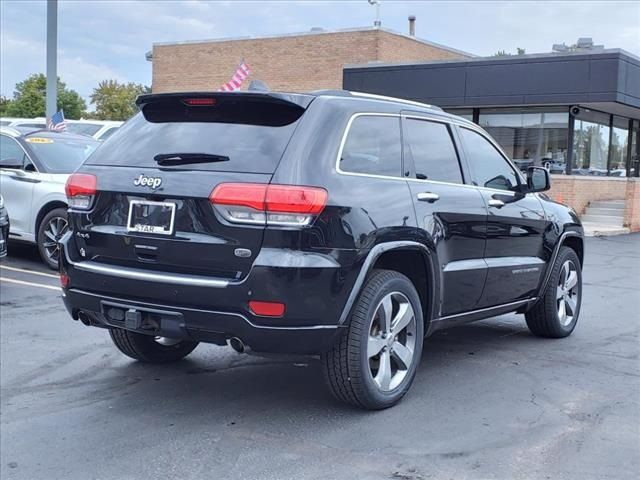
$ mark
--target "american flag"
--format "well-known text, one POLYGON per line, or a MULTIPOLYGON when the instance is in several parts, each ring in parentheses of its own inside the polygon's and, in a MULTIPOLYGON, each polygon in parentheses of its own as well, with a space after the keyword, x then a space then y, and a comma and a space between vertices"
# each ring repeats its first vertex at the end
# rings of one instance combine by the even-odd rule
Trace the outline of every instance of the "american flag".
POLYGON ((240 64, 237 68, 235 72, 230 81, 224 84, 218 91, 228 91, 226 92, 236 91, 240 89, 245 79, 250 75, 251 71, 250 67, 242 60, 240 64))
POLYGON ((66 131, 66 122, 64 116, 63 110, 60 110, 51 117, 47 123, 47 130, 62 132, 60 131, 66 131))

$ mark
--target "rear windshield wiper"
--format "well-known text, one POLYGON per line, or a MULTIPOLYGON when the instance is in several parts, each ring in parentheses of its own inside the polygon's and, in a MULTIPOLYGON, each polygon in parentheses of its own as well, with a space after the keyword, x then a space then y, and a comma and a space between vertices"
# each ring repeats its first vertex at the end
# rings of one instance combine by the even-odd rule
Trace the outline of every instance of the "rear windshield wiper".
POLYGON ((161 154, 155 155, 154 160, 161 166, 172 166, 192 164, 208 163, 229 161, 230 160, 228 156, 219 155, 202 153, 171 153, 169 154, 161 154))

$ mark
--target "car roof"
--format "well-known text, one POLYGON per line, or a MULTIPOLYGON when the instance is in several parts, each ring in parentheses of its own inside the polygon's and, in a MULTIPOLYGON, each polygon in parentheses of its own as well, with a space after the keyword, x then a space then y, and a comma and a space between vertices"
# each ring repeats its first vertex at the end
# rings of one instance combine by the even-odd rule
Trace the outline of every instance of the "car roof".
POLYGON ((31 127, 19 127, 21 126, 12 127, 0 126, 0 133, 16 138, 20 139, 36 135, 41 138, 48 138, 52 139, 61 138, 74 139, 98 142, 94 138, 88 135, 70 133, 68 132, 60 132, 43 129, 35 129, 31 127))

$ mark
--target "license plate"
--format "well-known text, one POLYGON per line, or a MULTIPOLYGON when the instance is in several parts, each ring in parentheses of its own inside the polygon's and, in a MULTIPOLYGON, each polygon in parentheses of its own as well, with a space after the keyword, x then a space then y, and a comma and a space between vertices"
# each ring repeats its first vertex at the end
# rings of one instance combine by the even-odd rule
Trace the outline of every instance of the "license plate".
POLYGON ((136 232, 169 235, 173 233, 174 226, 176 203, 131 200, 130 204, 127 225, 127 230, 136 232))

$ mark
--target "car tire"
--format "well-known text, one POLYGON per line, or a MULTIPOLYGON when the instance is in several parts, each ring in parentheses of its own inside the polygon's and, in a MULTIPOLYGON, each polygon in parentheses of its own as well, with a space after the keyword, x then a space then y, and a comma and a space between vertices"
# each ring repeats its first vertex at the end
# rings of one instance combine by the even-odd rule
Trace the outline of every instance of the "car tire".
POLYGON ((178 361, 190 354, 197 346, 199 342, 184 340, 176 340, 163 337, 156 337, 129 331, 124 329, 117 328, 113 328, 109 330, 111 338, 116 347, 123 353, 131 358, 142 362, 155 363, 166 363, 178 361))
POLYGON ((320 356, 325 380, 334 397, 341 401, 362 408, 376 410, 391 407, 401 400, 411 386, 421 359, 424 331, 424 324, 420 299, 412 282, 399 272, 387 270, 374 270, 367 280, 353 308, 348 327, 331 350, 320 356))
POLYGON ((45 265, 54 270, 58 270, 60 249, 58 243, 59 240, 68 228, 67 210, 64 208, 55 208, 46 214, 40 223, 37 235, 37 244, 40 255, 45 265))
POLYGON ((542 297, 532 309, 524 314, 529 329, 535 335, 550 338, 561 338, 569 336, 575 328, 579 317, 582 295, 582 285, 581 264, 575 251, 568 247, 562 246, 552 268, 548 284, 542 297))

